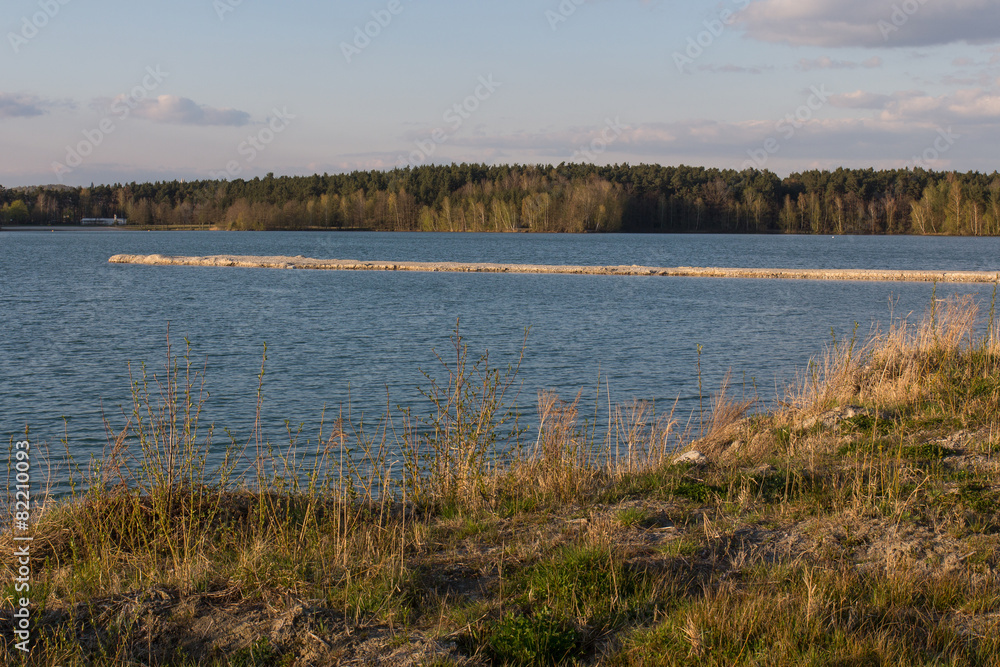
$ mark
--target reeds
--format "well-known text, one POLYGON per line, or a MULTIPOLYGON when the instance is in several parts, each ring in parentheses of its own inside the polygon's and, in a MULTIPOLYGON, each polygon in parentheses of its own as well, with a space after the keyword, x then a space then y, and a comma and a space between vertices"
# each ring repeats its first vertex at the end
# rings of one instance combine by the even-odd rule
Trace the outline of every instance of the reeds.
POLYGON ((456 513, 494 509, 525 490, 565 502, 592 490, 592 482, 660 465, 675 445, 671 440, 673 419, 654 420, 649 404, 636 403, 613 410, 605 439, 595 443, 594 432, 578 422, 577 402, 565 403, 549 392, 541 394, 535 447, 525 447, 516 404, 519 361, 502 369, 492 366, 487 353, 473 360, 456 330, 450 360, 440 357, 443 380, 427 372, 430 415, 418 416, 407 410, 397 419, 388 411, 373 425, 353 421, 350 414, 341 414, 311 442, 290 431, 285 446, 277 447, 260 433, 266 348, 258 381, 255 422, 245 439, 229 434, 219 443, 214 427, 199 423, 206 400, 204 371, 193 364, 189 342, 180 356, 174 354, 169 341, 163 370, 130 369, 132 406, 119 427, 108 426, 108 443, 103 456, 84 468, 77 465, 70 484, 76 491, 62 503, 55 517, 38 525, 47 553, 62 556, 68 547, 76 557, 100 563, 95 569, 113 573, 114 582, 100 582, 107 593, 155 583, 187 590, 212 584, 212 562, 223 553, 238 553, 234 577, 243 584, 268 579, 269 561, 282 560, 292 570, 322 561, 324 572, 308 584, 313 593, 348 595, 357 618, 368 604, 349 595, 355 571, 399 573, 404 554, 420 536, 418 521, 436 512, 456 513), (64 528, 68 515, 73 517, 71 529, 64 528))
MULTIPOLYGON (((422 632, 458 642, 463 653, 499 664, 547 664, 566 659, 591 664, 801 664, 835 658, 844 662, 988 662, 997 645, 996 623, 975 615, 1000 613, 996 582, 1000 495, 994 479, 1000 404, 1000 340, 994 320, 983 324, 973 299, 948 299, 935 304, 921 323, 894 322, 887 332, 835 345, 779 410, 759 411, 756 396, 733 396, 728 376, 703 419, 681 431, 675 409, 659 415, 652 404, 634 401, 583 417, 580 394, 568 401, 549 391, 538 395, 536 425, 526 429, 518 409, 520 360, 498 368, 486 353, 474 358, 456 330, 448 355, 426 376, 429 414, 387 411, 374 424, 354 419, 350 409, 323 423, 314 440, 290 429, 282 446, 273 445, 261 430, 265 349, 256 397, 256 418, 248 435, 221 437, 200 422, 205 401, 204 372, 192 363, 190 344, 155 374, 140 366, 132 377, 132 408, 111 428, 104 458, 74 473, 74 494, 37 519, 35 542, 37 577, 46 607, 62 610, 40 625, 38 664, 136 664, 186 664, 164 637, 141 646, 151 630, 149 604, 120 608, 113 624, 102 623, 101 605, 153 590, 174 599, 228 599, 283 609, 307 603, 338 630, 309 629, 324 644, 359 641, 358 626, 375 625, 402 633, 422 632), (936 571, 910 542, 955 545, 950 569, 936 571), (696 434, 707 463, 674 465, 674 453, 696 434), (961 471, 949 464, 950 450, 937 443, 961 429, 967 462, 961 471), (857 416, 803 428, 803 418, 851 404, 857 416)), ((241 647, 249 656, 307 655, 297 648, 273 632, 241 647)), ((218 647, 199 656, 229 659, 218 647)))
POLYGON ((955 297, 939 300, 935 297, 926 316, 916 322, 904 317, 894 321, 886 331, 876 330, 860 345, 855 338, 832 345, 811 370, 789 402, 800 411, 820 411, 852 401, 883 406, 901 406, 912 405, 926 398, 943 383, 969 381, 990 376, 996 372, 1000 358, 1000 331, 995 316, 995 293, 987 322, 982 321, 979 302, 972 296, 955 297))

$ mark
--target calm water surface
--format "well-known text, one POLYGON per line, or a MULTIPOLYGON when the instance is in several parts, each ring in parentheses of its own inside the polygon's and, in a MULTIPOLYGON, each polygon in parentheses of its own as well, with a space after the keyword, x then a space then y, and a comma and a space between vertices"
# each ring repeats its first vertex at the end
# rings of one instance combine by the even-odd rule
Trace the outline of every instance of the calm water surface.
MULTIPOLYGON (((1000 269, 1000 239, 879 237, 695 236, 146 232, 48 229, 0 232, 0 305, 4 326, 0 347, 0 433, 6 441, 29 427, 33 438, 58 447, 64 436, 77 459, 99 454, 107 441, 101 415, 119 429, 130 411, 128 365, 162 373, 168 328, 175 352, 189 339, 196 365, 206 367, 206 420, 243 438, 251 427, 263 347, 267 344, 264 402, 265 435, 282 441, 286 421, 314 436, 325 405, 329 415, 350 404, 354 417, 376 418, 389 404, 425 408, 417 387, 428 385, 420 369, 441 378, 434 352, 447 352, 456 321, 474 353, 489 350, 491 362, 516 362, 526 327, 530 328, 521 375, 520 403, 530 412, 539 390, 552 388, 569 399, 580 390, 592 406, 599 379, 614 401, 645 399, 668 411, 678 397, 685 417, 698 404, 697 369, 699 344, 705 388, 716 388, 727 370, 771 400, 832 338, 849 336, 856 321, 862 334, 894 313, 923 312, 931 301, 931 284, 733 280, 647 277, 291 271, 251 269, 109 265, 106 259, 116 253, 301 255, 324 258, 570 264, 623 264, 801 268, 1000 269)), ((937 295, 978 293, 988 300, 993 286, 939 286, 937 295)))

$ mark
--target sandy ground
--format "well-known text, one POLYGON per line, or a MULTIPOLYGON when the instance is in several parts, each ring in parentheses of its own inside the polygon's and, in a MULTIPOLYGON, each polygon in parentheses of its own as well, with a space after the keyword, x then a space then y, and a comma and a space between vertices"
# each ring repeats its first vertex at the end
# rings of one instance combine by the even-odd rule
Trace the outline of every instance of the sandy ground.
POLYGON ((318 259, 299 256, 249 256, 227 255, 201 256, 127 255, 121 254, 110 258, 109 263, 287 269, 398 271, 497 273, 568 274, 648 276, 699 277, 766 279, 938 282, 959 283, 992 283, 1000 280, 1000 271, 991 272, 912 270, 720 268, 682 267, 553 265, 441 262, 365 261, 347 259, 318 259))

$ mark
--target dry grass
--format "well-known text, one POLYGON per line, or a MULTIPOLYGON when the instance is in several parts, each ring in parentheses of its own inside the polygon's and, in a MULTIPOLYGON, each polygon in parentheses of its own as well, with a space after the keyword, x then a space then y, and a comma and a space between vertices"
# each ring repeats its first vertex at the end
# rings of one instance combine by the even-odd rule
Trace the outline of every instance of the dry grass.
POLYGON ((430 380, 431 415, 384 419, 364 429, 343 415, 310 444, 293 437, 280 450, 261 439, 258 427, 244 440, 215 445, 211 429, 199 429, 200 376, 186 360, 169 357, 166 373, 134 382, 135 409, 124 427, 113 430, 104 464, 83 471, 74 496, 35 518, 36 643, 30 665, 371 664, 390 653, 406 664, 612 664, 617 665, 1000 664, 1000 432, 1000 350, 994 323, 983 331, 975 301, 941 301, 918 325, 901 322, 865 341, 833 348, 781 410, 755 414, 756 400, 732 397, 727 381, 717 394, 693 444, 676 419, 641 402, 610 408, 605 438, 595 438, 594 420, 582 420, 579 403, 546 392, 538 398, 539 423, 531 433, 519 427, 515 406, 517 365, 497 370, 485 356, 473 361, 457 336, 454 354, 430 380), (701 465, 671 463, 676 449, 687 444, 709 457, 701 465))
POLYGON ((690 445, 704 455, 717 460, 738 453, 746 457, 747 451, 742 445, 751 439, 754 425, 744 417, 759 403, 757 396, 750 397, 732 398, 730 394, 731 375, 727 373, 718 392, 712 398, 711 410, 703 429, 704 435, 690 445), (732 443, 740 443, 735 449, 732 443))
POLYGON ((876 331, 864 342, 858 345, 854 339, 830 347, 790 401, 802 412, 818 412, 851 402, 893 408, 911 406, 931 397, 932 392, 943 382, 969 381, 994 376, 1000 358, 1000 332, 992 306, 984 334, 976 334, 983 326, 979 303, 971 296, 933 301, 930 311, 916 324, 906 318, 895 321, 886 332, 876 331))

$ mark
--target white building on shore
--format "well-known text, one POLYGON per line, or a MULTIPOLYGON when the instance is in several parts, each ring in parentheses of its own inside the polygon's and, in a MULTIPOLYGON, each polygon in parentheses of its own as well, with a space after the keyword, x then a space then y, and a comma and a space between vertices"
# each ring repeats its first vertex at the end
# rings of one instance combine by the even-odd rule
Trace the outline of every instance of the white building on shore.
POLYGON ((127 220, 124 218, 118 218, 116 214, 113 218, 86 218, 82 219, 80 224, 84 226, 122 226, 127 224, 127 220))

